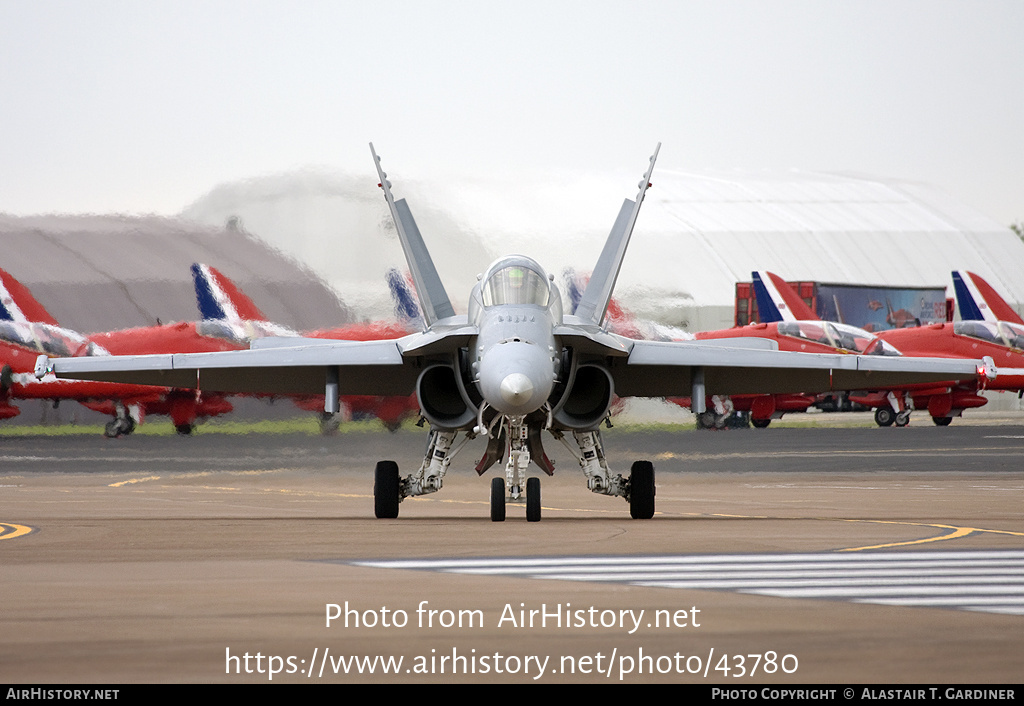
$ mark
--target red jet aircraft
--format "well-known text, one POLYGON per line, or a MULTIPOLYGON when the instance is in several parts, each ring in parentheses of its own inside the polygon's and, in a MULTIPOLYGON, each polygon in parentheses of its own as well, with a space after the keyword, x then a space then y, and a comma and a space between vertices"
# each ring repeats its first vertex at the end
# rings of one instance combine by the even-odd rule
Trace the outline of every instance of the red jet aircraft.
MULTIPOLYGON (((698 340, 743 336, 769 339, 776 342, 780 350, 800 352, 842 352, 854 354, 891 356, 910 355, 943 356, 936 351, 922 352, 909 348, 885 334, 897 334, 893 331, 877 334, 842 323, 822 321, 782 278, 770 272, 753 272, 753 283, 762 322, 743 327, 697 334, 698 340)), ((975 393, 981 383, 969 383, 962 386, 952 383, 930 384, 926 386, 905 386, 897 390, 886 388, 866 392, 860 391, 847 395, 850 400, 876 408, 875 419, 882 426, 894 423, 902 427, 909 422, 909 409, 904 401, 907 395, 935 397, 937 406, 942 394, 961 408, 978 405, 975 400, 985 401, 975 393)), ((753 396, 734 396, 728 400, 712 398, 704 417, 698 420, 698 426, 721 426, 723 418, 731 409, 750 412, 752 425, 759 428, 767 427, 772 419, 781 417, 785 412, 803 411, 821 399, 815 395, 777 394, 753 396)), ((976 352, 972 359, 980 358, 986 353, 976 352)), ((901 332, 911 332, 920 329, 905 329, 901 332)))
POLYGON ((213 322, 188 322, 131 329, 85 336, 61 327, 24 286, 0 269, 0 356, 0 419, 15 416, 21 411, 9 403, 13 399, 73 400, 114 418, 105 426, 105 435, 112 437, 131 433, 146 414, 168 415, 179 433, 186 434, 193 432, 196 419, 228 413, 233 408, 223 395, 162 387, 60 380, 49 374, 38 380, 34 374, 35 360, 40 353, 62 357, 125 354, 228 351, 248 347, 225 335, 225 327, 213 322))
MULTIPOLYGON (((915 385, 852 392, 847 396, 849 400, 875 409, 874 417, 878 426, 907 426, 912 409, 928 409, 936 425, 946 426, 965 409, 983 406, 987 401, 979 392, 984 389, 1021 389, 1022 375, 1015 376, 1015 368, 1023 374, 1024 360, 1007 345, 1000 347, 999 341, 1005 344, 1014 339, 1007 324, 962 322, 957 324, 942 324, 891 330, 867 335, 877 339, 884 348, 877 349, 875 344, 865 352, 895 355, 981 359, 988 357, 993 364, 980 371, 977 381, 915 385), (964 337, 977 339, 969 343, 964 337), (981 339, 990 345, 978 344, 981 339)), ((762 317, 798 324, 813 336, 820 327, 831 327, 841 332, 841 323, 817 321, 817 317, 782 278, 769 272, 754 273, 759 309, 762 317), (795 322, 796 318, 810 317, 816 321, 795 322)), ((989 306, 989 310, 1011 310, 983 280, 974 275, 983 290, 996 299, 989 306)), ((862 344, 855 334, 851 337, 832 338, 844 349, 854 351, 862 344)), ((958 288, 958 300, 967 301, 958 288)), ((1023 335, 1024 327, 1018 327, 1023 335)))
MULTIPOLYGON (((196 263, 192 269, 196 284, 197 301, 203 320, 200 325, 211 325, 212 321, 225 328, 225 337, 234 337, 240 347, 247 347, 254 338, 271 335, 284 336, 296 336, 301 335, 269 323, 264 315, 246 295, 227 277, 213 267, 196 263), (252 335, 258 330, 260 335, 252 335)), ((291 397, 300 409, 318 413, 322 433, 331 433, 337 430, 342 416, 364 415, 377 417, 390 431, 396 431, 404 421, 419 416, 419 405, 416 397, 345 396, 340 399, 345 415, 324 413, 324 395, 291 397)), ((414 297, 404 279, 397 270, 390 270, 387 274, 388 283, 396 303, 397 322, 382 321, 348 325, 331 329, 314 331, 303 335, 312 338, 364 341, 401 338, 417 330, 416 321, 421 321, 414 297)))
POLYGON ((936 425, 946 426, 965 409, 984 406, 988 400, 979 394, 981 389, 1024 392, 1024 325, 1019 316, 985 280, 970 272, 954 271, 952 275, 962 321, 882 332, 880 336, 908 355, 955 358, 992 358, 999 373, 983 385, 964 383, 918 389, 895 391, 881 400, 878 393, 850 398, 855 401, 876 406, 876 422, 883 426, 891 424, 894 417, 898 425, 902 414, 909 419, 910 409, 926 409, 936 425))

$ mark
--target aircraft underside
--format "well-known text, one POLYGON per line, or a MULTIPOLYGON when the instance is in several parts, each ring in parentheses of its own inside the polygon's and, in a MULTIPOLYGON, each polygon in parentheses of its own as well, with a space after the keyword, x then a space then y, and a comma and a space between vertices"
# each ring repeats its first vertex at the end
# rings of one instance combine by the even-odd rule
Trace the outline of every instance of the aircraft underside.
MULTIPOLYGON (((475 469, 481 475, 494 465, 504 460, 504 476, 492 477, 490 493, 490 519, 497 522, 506 520, 506 504, 525 504, 527 522, 538 522, 541 518, 541 478, 527 476, 531 461, 549 475, 554 474, 554 465, 543 450, 541 439, 547 414, 512 417, 496 413, 486 425, 478 425, 465 432, 461 441, 457 441, 459 431, 430 428, 428 435, 427 451, 417 472, 401 478, 397 462, 383 460, 376 465, 374 489, 375 515, 379 518, 394 518, 398 516, 400 503, 406 498, 437 492, 442 488, 444 477, 452 460, 471 441, 481 435, 486 435, 487 447, 475 469)), ((655 486, 653 465, 648 461, 635 461, 628 478, 612 473, 607 464, 599 429, 571 432, 576 445, 569 441, 564 430, 548 429, 552 436, 563 444, 577 459, 591 491, 599 494, 622 497, 629 503, 631 518, 650 519, 655 511, 655 486)))

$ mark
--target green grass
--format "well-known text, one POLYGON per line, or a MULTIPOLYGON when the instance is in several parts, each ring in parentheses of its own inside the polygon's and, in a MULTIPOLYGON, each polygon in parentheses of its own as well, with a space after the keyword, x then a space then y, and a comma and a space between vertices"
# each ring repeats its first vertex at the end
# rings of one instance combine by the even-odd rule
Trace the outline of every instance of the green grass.
MULTIPOLYGON (((321 435, 317 418, 310 416, 281 420, 239 421, 213 420, 198 425, 194 434, 199 435, 217 434, 232 435, 259 434, 296 434, 321 435)), ((104 433, 104 424, 16 425, 0 425, 0 436, 98 436, 104 433)), ((173 436, 176 432, 168 419, 156 417, 136 427, 133 436, 173 436)), ((340 425, 338 434, 385 432, 383 425, 376 420, 347 422, 340 425)))

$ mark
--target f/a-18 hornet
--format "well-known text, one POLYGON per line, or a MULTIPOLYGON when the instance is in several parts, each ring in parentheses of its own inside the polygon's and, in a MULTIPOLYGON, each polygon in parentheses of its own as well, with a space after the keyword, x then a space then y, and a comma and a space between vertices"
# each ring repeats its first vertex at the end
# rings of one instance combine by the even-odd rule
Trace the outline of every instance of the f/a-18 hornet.
POLYGON ((591 492, 625 498, 633 518, 648 519, 655 514, 655 474, 650 461, 636 461, 627 477, 608 467, 599 428, 615 396, 690 396, 699 414, 707 395, 764 394, 874 388, 899 382, 976 378, 981 361, 781 352, 773 342, 751 338, 702 342, 636 340, 608 332, 605 314, 653 171, 657 148, 639 185, 638 197, 624 201, 574 315, 562 314, 562 298, 553 280, 534 259, 518 254, 499 258, 480 277, 470 293, 467 314, 457 316, 405 199, 396 200, 372 143, 371 150, 383 192, 404 250, 422 310, 424 330, 395 340, 347 341, 300 338, 265 338, 254 341, 248 351, 48 360, 41 355, 36 371, 44 373, 50 365, 58 376, 133 382, 225 392, 326 394, 325 413, 337 412, 339 395, 407 395, 414 390, 430 430, 426 454, 416 471, 402 478, 394 461, 380 461, 375 468, 375 516, 394 519, 404 498, 439 491, 452 458, 471 440, 483 436, 487 446, 475 468, 480 474, 504 459, 504 476, 491 480, 491 520, 505 520, 506 502, 525 502, 527 520, 538 521, 541 515, 540 478, 526 477, 531 461, 550 476, 555 469, 541 445, 545 429, 577 458, 591 492))

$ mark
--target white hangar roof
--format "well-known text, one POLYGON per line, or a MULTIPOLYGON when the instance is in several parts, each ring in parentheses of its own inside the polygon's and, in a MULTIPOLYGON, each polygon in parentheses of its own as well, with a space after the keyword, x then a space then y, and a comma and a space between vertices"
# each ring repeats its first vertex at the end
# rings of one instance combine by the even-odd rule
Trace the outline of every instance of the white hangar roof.
MULTIPOLYGON (((923 184, 859 176, 795 172, 690 172, 657 167, 615 293, 619 300, 638 315, 686 327, 693 331, 731 326, 735 282, 749 281, 751 270, 769 269, 788 279, 900 286, 945 286, 952 297, 950 271, 964 268, 982 275, 1019 310, 1024 302, 1024 243, 1007 227, 923 184)), ((623 198, 635 196, 636 175, 627 172, 451 177, 432 175, 419 179, 390 170, 397 197, 407 197, 458 311, 476 276, 494 257, 515 252, 532 256, 556 276, 567 266, 585 272, 593 267, 623 198)), ((389 316, 383 273, 388 266, 405 267, 374 173, 335 174, 299 172, 222 185, 186 209, 182 215, 215 226, 233 215, 242 218, 247 230, 312 268, 354 307, 377 300, 380 311, 360 311, 363 316, 389 316)))
POLYGON ((767 174, 739 173, 700 174, 662 170, 648 197, 629 254, 646 265, 652 281, 664 281, 672 271, 698 307, 732 306, 735 281, 749 281, 751 270, 772 270, 786 279, 902 286, 947 286, 952 297, 950 270, 967 269, 982 275, 1018 309, 1024 301, 1024 244, 1009 228, 923 184, 864 177, 793 172, 767 174))

